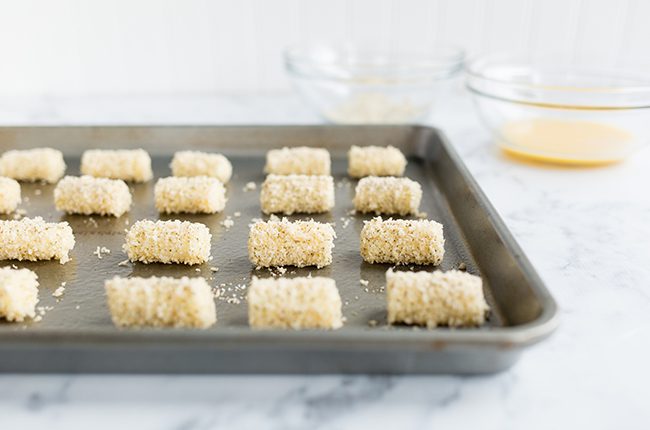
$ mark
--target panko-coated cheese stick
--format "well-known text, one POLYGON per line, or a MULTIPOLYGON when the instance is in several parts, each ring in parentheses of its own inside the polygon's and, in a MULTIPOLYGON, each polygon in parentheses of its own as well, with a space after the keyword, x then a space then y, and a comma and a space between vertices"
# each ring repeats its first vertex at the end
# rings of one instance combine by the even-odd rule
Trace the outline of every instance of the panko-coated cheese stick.
POLYGON ((83 176, 79 177, 65 176, 57 185, 54 191, 54 200, 56 209, 67 213, 88 215, 95 214, 119 217, 129 210, 132 202, 131 194, 128 187, 124 181, 120 180, 83 176))
POLYGON ((26 269, 13 269, 9 267, 4 267, 0 269, 0 317, 10 321, 22 322, 27 318, 34 318, 35 314, 35 308, 38 301, 38 286, 37 275, 33 271, 26 269))
POLYGON ((348 153, 348 174, 354 178, 359 178, 367 176, 403 176, 407 163, 406 159, 400 150, 392 146, 385 147, 375 146, 366 146, 362 147, 356 146, 352 146, 348 153))
POLYGON ((167 264, 178 263, 191 265, 204 263, 210 259, 211 236, 208 227, 203 224, 177 220, 169 221, 160 221, 143 220, 135 222, 127 233, 123 249, 132 263, 138 261, 146 264, 158 262, 167 264))
POLYGON ((280 213, 288 215, 295 213, 320 213, 327 212, 334 207, 334 182, 332 176, 318 175, 281 175, 269 174, 263 183, 260 195, 260 202, 262 211, 267 214, 280 213))
POLYGON ((198 177, 169 177, 159 179, 156 183, 154 191, 156 209, 162 213, 201 213, 212 214, 222 211, 225 207, 226 202, 225 189, 221 181, 212 177, 200 176, 198 177))
POLYGON ((24 150, 11 150, 4 153, 0 158, 0 175, 21 181, 32 182, 41 180, 50 183, 55 183, 64 175, 66 167, 61 151, 50 148, 36 148, 24 150))
POLYGON ((19 183, 13 179, 5 177, 0 177, 0 214, 8 214, 14 212, 19 204, 21 203, 21 188, 19 183))
POLYGON ((361 256, 367 263, 412 264, 426 264, 439 265, 444 255, 444 241, 442 224, 431 220, 398 220, 388 219, 383 221, 381 217, 377 217, 365 222, 361 234, 360 243, 361 256))
POLYGON ((285 147, 281 149, 274 149, 267 152, 264 172, 268 174, 287 175, 293 174, 312 175, 331 175, 331 161, 329 152, 324 148, 296 147, 291 148, 285 147))
POLYGON ((40 217, 26 218, 19 220, 0 221, 0 260, 26 260, 31 261, 57 259, 63 264, 69 261, 69 253, 75 245, 75 240, 72 229, 67 222, 47 223, 40 217))
POLYGON ((94 149, 92 150, 87 150, 82 154, 81 163, 81 171, 82 175, 114 179, 121 179, 128 182, 146 182, 152 179, 153 175, 150 156, 145 150, 141 149, 125 150, 104 150, 94 149))
POLYGON ((174 155, 170 165, 173 176, 183 177, 206 176, 216 178, 226 185, 232 177, 232 165, 228 159, 221 154, 196 151, 177 151, 174 155))
POLYGON ((260 221, 252 225, 249 232, 248 247, 249 258, 252 264, 263 267, 268 267, 292 265, 297 267, 314 266, 321 268, 332 263, 332 249, 334 245, 333 241, 336 236, 334 230, 330 224, 320 223, 313 221, 301 221, 289 222, 286 218, 281 220, 260 221))
POLYGON ((481 278, 461 271, 454 270, 446 272, 437 271, 430 273, 425 271, 413 272, 408 271, 398 272, 389 269, 386 273, 386 284, 388 319, 389 324, 400 323, 422 325, 431 328, 441 325, 457 327, 462 326, 476 326, 484 323, 486 314, 489 309, 483 292, 481 278))
POLYGON ((247 297, 248 305, 249 325, 254 328, 311 329, 336 329, 342 327, 343 323, 341 308, 341 299, 334 280, 329 278, 321 277, 302 277, 290 279, 284 278, 272 278, 262 279, 253 277, 247 297))
POLYGON ((422 189, 420 184, 407 178, 385 177, 372 177, 363 177, 358 183, 356 187, 354 200, 355 210, 362 213, 409 215, 417 215, 419 212, 419 207, 422 195, 422 189))
POLYGON ((209 286, 203 278, 193 278, 183 277, 178 279, 169 277, 131 278, 121 278, 116 276, 112 279, 105 281, 105 287, 108 305, 114 325, 124 327, 135 326, 204 328, 212 326, 216 321, 216 311, 212 292, 209 286))

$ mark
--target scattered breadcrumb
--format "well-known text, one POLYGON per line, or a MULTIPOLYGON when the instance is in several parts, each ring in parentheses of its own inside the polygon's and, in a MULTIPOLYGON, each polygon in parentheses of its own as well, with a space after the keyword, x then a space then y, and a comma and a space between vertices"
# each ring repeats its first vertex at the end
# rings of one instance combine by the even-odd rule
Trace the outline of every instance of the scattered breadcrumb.
POLYGON ((210 271, 212 272, 216 272, 220 270, 219 269, 218 267, 211 266, 213 267, 210 267, 210 271))
POLYGON ((234 212, 233 216, 235 217, 239 217, 241 216, 241 212, 234 212))
POLYGON ((36 309, 39 315, 43 316, 47 313, 46 312, 53 310, 55 308, 52 306, 37 306, 36 309))
POLYGON ((227 229, 229 229, 234 226, 235 223, 234 222, 230 216, 227 216, 226 219, 221 222, 221 225, 225 227, 227 229))
POLYGON ((249 182, 244 186, 243 191, 246 192, 255 190, 257 187, 255 183, 255 182, 250 181, 252 182, 249 182))
POLYGON ((352 184, 351 183, 349 179, 344 177, 338 182, 337 183, 337 187, 340 188, 344 187, 348 187, 352 184))
POLYGON ((378 321, 373 319, 372 319, 368 321, 368 325, 371 327, 374 327, 378 325, 378 321))
POLYGON ((15 220, 19 220, 23 218, 27 213, 28 212, 24 209, 17 209, 14 213, 12 217, 15 220))
POLYGON ((103 247, 97 246, 96 250, 93 253, 93 255, 95 255, 99 258, 97 259, 102 259, 104 253, 105 254, 110 254, 111 250, 105 247, 103 247))
POLYGON ((127 259, 122 261, 117 264, 119 266, 128 266, 128 265, 130 261, 131 260, 127 259))
POLYGON ((360 279, 360 284, 364 286, 368 286, 369 285, 369 281, 364 279, 360 279))
POLYGON ((228 304, 235 305, 239 304, 245 301, 246 297, 247 285, 243 283, 236 284, 232 282, 228 283, 221 283, 219 286, 215 287, 214 296, 220 301, 224 302, 228 304))
POLYGON ((52 294, 52 296, 57 298, 61 297, 64 293, 65 289, 65 286, 61 285, 63 286, 58 287, 52 294))

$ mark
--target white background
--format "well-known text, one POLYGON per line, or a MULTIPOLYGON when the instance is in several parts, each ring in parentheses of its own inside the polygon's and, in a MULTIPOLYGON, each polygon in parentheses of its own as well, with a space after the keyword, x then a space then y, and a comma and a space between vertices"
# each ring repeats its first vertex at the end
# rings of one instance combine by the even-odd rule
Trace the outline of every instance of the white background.
POLYGON ((428 46, 438 42, 459 44, 472 53, 499 51, 526 51, 534 55, 550 53, 577 60, 595 56, 603 64, 618 66, 638 62, 650 63, 650 2, 641 0, 373 0, 107 0, 0 0, 0 95, 88 95, 222 93, 286 91, 289 85, 284 75, 281 58, 282 49, 291 44, 325 42, 371 44, 392 48, 428 46))

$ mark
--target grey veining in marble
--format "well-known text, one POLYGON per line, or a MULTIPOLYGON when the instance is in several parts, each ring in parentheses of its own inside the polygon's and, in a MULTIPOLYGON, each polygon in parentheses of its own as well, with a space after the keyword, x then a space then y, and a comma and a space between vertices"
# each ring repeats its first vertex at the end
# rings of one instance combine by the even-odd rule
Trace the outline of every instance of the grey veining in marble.
MULTIPOLYGON (((487 377, 233 376, 50 376, 0 375, 0 430, 17 425, 44 428, 231 429, 268 428, 277 429, 440 428, 480 428, 484 430, 561 428, 574 429, 650 429, 650 191, 650 150, 645 149, 623 164, 604 168, 571 169, 520 164, 507 159, 496 150, 465 97, 460 96, 437 117, 436 124, 441 125, 561 305, 562 326, 552 338, 527 352, 509 372, 487 377)), ((255 96, 117 97, 0 100, 0 123, 5 124, 309 123, 320 121, 292 96, 286 95, 255 96)))

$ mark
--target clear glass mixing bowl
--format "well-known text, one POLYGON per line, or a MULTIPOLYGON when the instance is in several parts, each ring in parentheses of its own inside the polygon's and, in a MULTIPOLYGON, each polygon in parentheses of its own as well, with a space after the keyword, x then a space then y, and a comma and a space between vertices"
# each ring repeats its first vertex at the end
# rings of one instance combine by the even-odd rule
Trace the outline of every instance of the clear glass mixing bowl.
POLYGON ((572 164, 605 164, 623 160, 650 139, 650 74, 642 73, 643 67, 619 67, 611 69, 590 65, 569 63, 550 58, 538 59, 534 61, 506 55, 496 55, 476 59, 467 64, 467 87, 473 95, 478 112, 502 149, 512 155, 550 162, 572 164))
POLYGON ((285 51, 285 63, 287 71, 295 87, 308 104, 327 120, 334 123, 409 123, 424 118, 445 89, 445 84, 462 70, 464 55, 461 50, 449 47, 433 47, 427 50, 399 51, 380 50, 368 48, 315 46, 290 48, 285 51))

